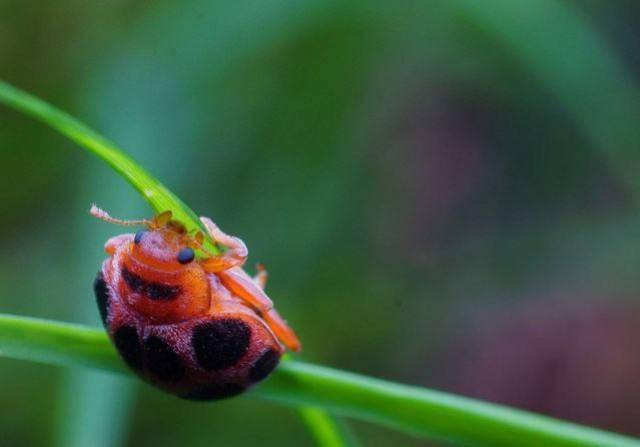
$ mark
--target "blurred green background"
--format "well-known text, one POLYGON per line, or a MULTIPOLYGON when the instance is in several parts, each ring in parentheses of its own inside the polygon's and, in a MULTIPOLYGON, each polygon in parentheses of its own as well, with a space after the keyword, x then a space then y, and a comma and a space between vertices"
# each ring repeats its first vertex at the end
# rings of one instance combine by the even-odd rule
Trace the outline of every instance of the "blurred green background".
MULTIPOLYGON (((196 210, 248 242, 252 263, 263 261, 271 272, 269 293, 304 341, 302 359, 388 379, 461 393, 640 436, 640 316, 638 302, 640 287, 640 96, 636 81, 640 69, 639 4, 633 1, 483 1, 463 0, 376 2, 312 0, 285 1, 34 1, 0 0, 0 77, 70 112, 118 143, 196 210)), ((145 217, 151 212, 133 190, 104 165, 46 127, 9 109, 0 108, 1 219, 0 312, 99 324, 90 285, 103 257, 102 242, 122 230, 90 219, 87 210, 94 201, 118 217, 145 217)), ((183 402, 131 379, 2 359, 0 365, 0 446, 297 446, 314 444, 296 412, 245 396, 211 405, 183 402)), ((423 446, 435 444, 362 423, 349 423, 364 446, 423 446)))

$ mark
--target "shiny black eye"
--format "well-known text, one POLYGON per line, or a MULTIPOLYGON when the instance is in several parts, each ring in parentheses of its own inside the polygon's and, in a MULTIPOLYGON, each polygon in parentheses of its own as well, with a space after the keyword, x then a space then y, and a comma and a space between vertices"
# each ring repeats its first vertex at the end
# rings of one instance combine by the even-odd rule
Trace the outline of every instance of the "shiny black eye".
POLYGON ((195 256, 193 249, 186 247, 188 248, 183 248, 179 251, 177 259, 179 263, 184 264, 186 264, 194 260, 195 256))
POLYGON ((135 244, 139 244, 143 236, 147 231, 148 230, 140 230, 138 231, 137 231, 134 237, 134 242, 135 244))

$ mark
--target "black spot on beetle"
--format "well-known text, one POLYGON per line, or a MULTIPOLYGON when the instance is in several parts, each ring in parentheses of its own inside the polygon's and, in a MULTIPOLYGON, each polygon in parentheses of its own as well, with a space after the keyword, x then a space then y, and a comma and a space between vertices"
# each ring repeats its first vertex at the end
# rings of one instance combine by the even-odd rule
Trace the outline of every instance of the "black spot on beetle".
POLYGON ((139 276, 131 272, 126 268, 123 267, 121 271, 122 276, 125 282, 132 291, 138 293, 142 292, 143 286, 143 279, 139 276))
POLYGON ((165 285, 156 283, 146 283, 144 287, 144 294, 153 300, 167 300, 175 298, 180 292, 180 287, 176 286, 165 285))
POLYGON ((93 287, 98 307, 102 322, 106 327, 106 323, 109 309, 109 303, 110 299, 108 287, 104 279, 102 271, 99 271, 94 281, 93 287))
POLYGON ((142 352, 139 339, 136 328, 132 326, 122 326, 116 330, 113 336, 115 345, 118 351, 127 364, 132 368, 137 370, 141 368, 142 364, 142 352))
POLYGON ((122 276, 125 282, 133 292, 142 294, 153 300, 169 300, 174 298, 179 294, 181 290, 179 286, 169 285, 146 281, 141 277, 123 267, 121 271, 122 276))
POLYGON ((206 401, 229 398, 241 394, 245 389, 242 385, 231 383, 223 383, 219 384, 208 385, 185 394, 181 395, 180 397, 191 400, 200 401, 206 401))
POLYGON ((142 230, 137 231, 134 237, 134 242, 135 244, 139 244, 141 240, 145 233, 147 233, 148 230, 140 229, 142 230))
POLYGON ((178 262, 182 264, 186 264, 192 262, 195 258, 195 254, 194 250, 188 247, 185 247, 180 250, 177 257, 178 262))
POLYGON ((177 382, 181 380, 185 373, 185 367, 181 358, 167 343, 160 338, 152 335, 147 338, 144 345, 146 364, 151 374, 163 381, 170 382, 177 382))
POLYGON ((252 366, 249 373, 249 377, 252 382, 257 382, 262 380, 266 378, 277 366, 279 362, 280 358, 280 354, 273 349, 270 349, 265 352, 262 355, 252 366))
POLYGON ((191 340, 197 361, 201 367, 207 370, 218 370, 233 366, 238 363, 246 353, 249 347, 251 334, 251 329, 246 323, 239 319, 230 318, 226 318, 195 326, 193 332, 192 340, 191 340))

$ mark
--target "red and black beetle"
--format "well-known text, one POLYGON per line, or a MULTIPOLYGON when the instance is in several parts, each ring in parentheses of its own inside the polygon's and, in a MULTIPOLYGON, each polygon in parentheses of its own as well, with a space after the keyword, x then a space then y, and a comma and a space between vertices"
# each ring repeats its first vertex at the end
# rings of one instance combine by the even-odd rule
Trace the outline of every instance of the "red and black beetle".
POLYGON ((242 268, 248 254, 245 244, 238 238, 225 234, 208 218, 200 218, 213 240, 229 248, 223 254, 209 254, 202 245, 203 233, 189 234, 181 223, 172 220, 170 212, 161 213, 151 220, 124 221, 110 217, 105 211, 93 206, 90 214, 108 222, 124 225, 143 225, 146 229, 113 237, 104 246, 108 255, 93 284, 102 320, 113 343, 128 366, 145 380, 169 392, 184 398, 196 400, 212 400, 234 396, 267 377, 277 366, 286 346, 290 350, 299 351, 301 346, 297 336, 276 311, 264 290, 267 274, 262 267, 253 279, 242 268), (196 250, 206 255, 196 258, 196 250))

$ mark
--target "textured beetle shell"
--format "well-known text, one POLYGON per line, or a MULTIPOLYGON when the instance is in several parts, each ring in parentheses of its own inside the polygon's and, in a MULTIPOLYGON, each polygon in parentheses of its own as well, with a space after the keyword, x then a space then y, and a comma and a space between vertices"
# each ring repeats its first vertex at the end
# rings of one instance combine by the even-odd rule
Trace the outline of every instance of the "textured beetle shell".
POLYGON ((94 288, 102 320, 109 335, 120 355, 130 368, 145 380, 160 388, 184 398, 195 400, 210 400, 226 398, 239 394, 252 385, 266 378, 276 367, 284 350, 272 332, 260 316, 231 294, 213 274, 208 274, 212 297, 212 307, 201 316, 170 324, 158 324, 128 307, 125 300, 117 292, 123 288, 114 281, 123 281, 119 275, 109 275, 118 265, 112 265, 114 258, 107 258, 96 278, 94 288))

